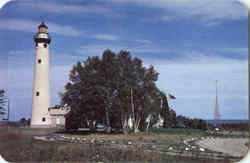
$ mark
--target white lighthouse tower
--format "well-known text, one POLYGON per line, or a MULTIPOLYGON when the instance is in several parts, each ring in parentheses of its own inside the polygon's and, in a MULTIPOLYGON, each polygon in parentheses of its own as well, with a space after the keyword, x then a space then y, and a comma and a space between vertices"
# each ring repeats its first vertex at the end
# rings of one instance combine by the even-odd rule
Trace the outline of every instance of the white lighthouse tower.
POLYGON ((38 32, 34 37, 36 52, 34 68, 33 88, 32 101, 32 108, 31 123, 31 127, 50 127, 51 123, 51 119, 48 110, 50 106, 50 75, 49 46, 51 39, 47 31, 48 27, 43 23, 41 23, 38 27, 38 32))

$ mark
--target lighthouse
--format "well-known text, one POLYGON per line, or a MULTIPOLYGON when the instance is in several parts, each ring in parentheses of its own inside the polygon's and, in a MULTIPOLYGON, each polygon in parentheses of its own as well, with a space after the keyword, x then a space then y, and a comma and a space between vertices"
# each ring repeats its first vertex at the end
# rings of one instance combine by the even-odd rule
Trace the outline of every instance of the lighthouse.
POLYGON ((51 39, 48 33, 48 27, 43 23, 41 23, 38 27, 38 31, 34 38, 36 52, 34 68, 33 88, 32 95, 32 104, 31 123, 31 127, 36 127, 40 128, 45 127, 50 127, 51 123, 51 118, 49 113, 50 101, 50 60, 49 47, 51 40, 51 39))

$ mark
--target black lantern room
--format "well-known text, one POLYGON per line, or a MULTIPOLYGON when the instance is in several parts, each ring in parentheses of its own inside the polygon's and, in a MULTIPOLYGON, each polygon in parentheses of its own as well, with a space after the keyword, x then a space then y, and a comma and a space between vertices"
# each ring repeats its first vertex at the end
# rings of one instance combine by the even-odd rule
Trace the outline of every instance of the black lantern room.
POLYGON ((39 42, 40 43, 44 43, 49 44, 51 40, 50 36, 49 35, 47 29, 48 31, 48 28, 43 21, 38 27, 38 31, 36 35, 34 36, 34 40, 37 46, 39 42))

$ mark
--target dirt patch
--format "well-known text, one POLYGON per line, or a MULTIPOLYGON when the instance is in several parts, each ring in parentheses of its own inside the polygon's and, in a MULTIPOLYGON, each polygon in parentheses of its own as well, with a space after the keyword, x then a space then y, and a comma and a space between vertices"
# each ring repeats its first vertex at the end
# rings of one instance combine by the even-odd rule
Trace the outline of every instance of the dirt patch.
POLYGON ((204 148, 223 153, 228 154, 235 157, 242 157, 246 155, 248 150, 248 147, 244 145, 249 142, 247 141, 250 139, 244 138, 213 138, 211 139, 206 139, 197 141, 196 144, 204 148))

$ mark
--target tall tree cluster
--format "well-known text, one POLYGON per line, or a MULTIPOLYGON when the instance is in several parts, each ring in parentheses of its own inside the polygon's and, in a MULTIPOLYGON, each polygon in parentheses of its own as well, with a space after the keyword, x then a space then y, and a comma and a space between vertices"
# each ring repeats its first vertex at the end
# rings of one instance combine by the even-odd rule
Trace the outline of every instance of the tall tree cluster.
POLYGON ((158 78, 158 74, 152 65, 147 68, 142 65, 142 61, 138 58, 133 58, 128 51, 121 51, 117 54, 109 50, 103 52, 102 57, 90 57, 82 63, 78 62, 73 67, 70 73, 69 78, 70 81, 65 85, 65 92, 61 93, 61 104, 70 106, 71 110, 67 116, 68 122, 67 121, 68 128, 77 128, 81 125, 88 125, 92 121, 103 123, 107 126, 106 130, 110 133, 111 127, 114 128, 126 129, 128 126, 128 122, 129 118, 132 119, 134 132, 145 128, 146 120, 149 115, 160 114, 161 110, 160 106, 161 98, 161 93, 155 83, 158 78))

